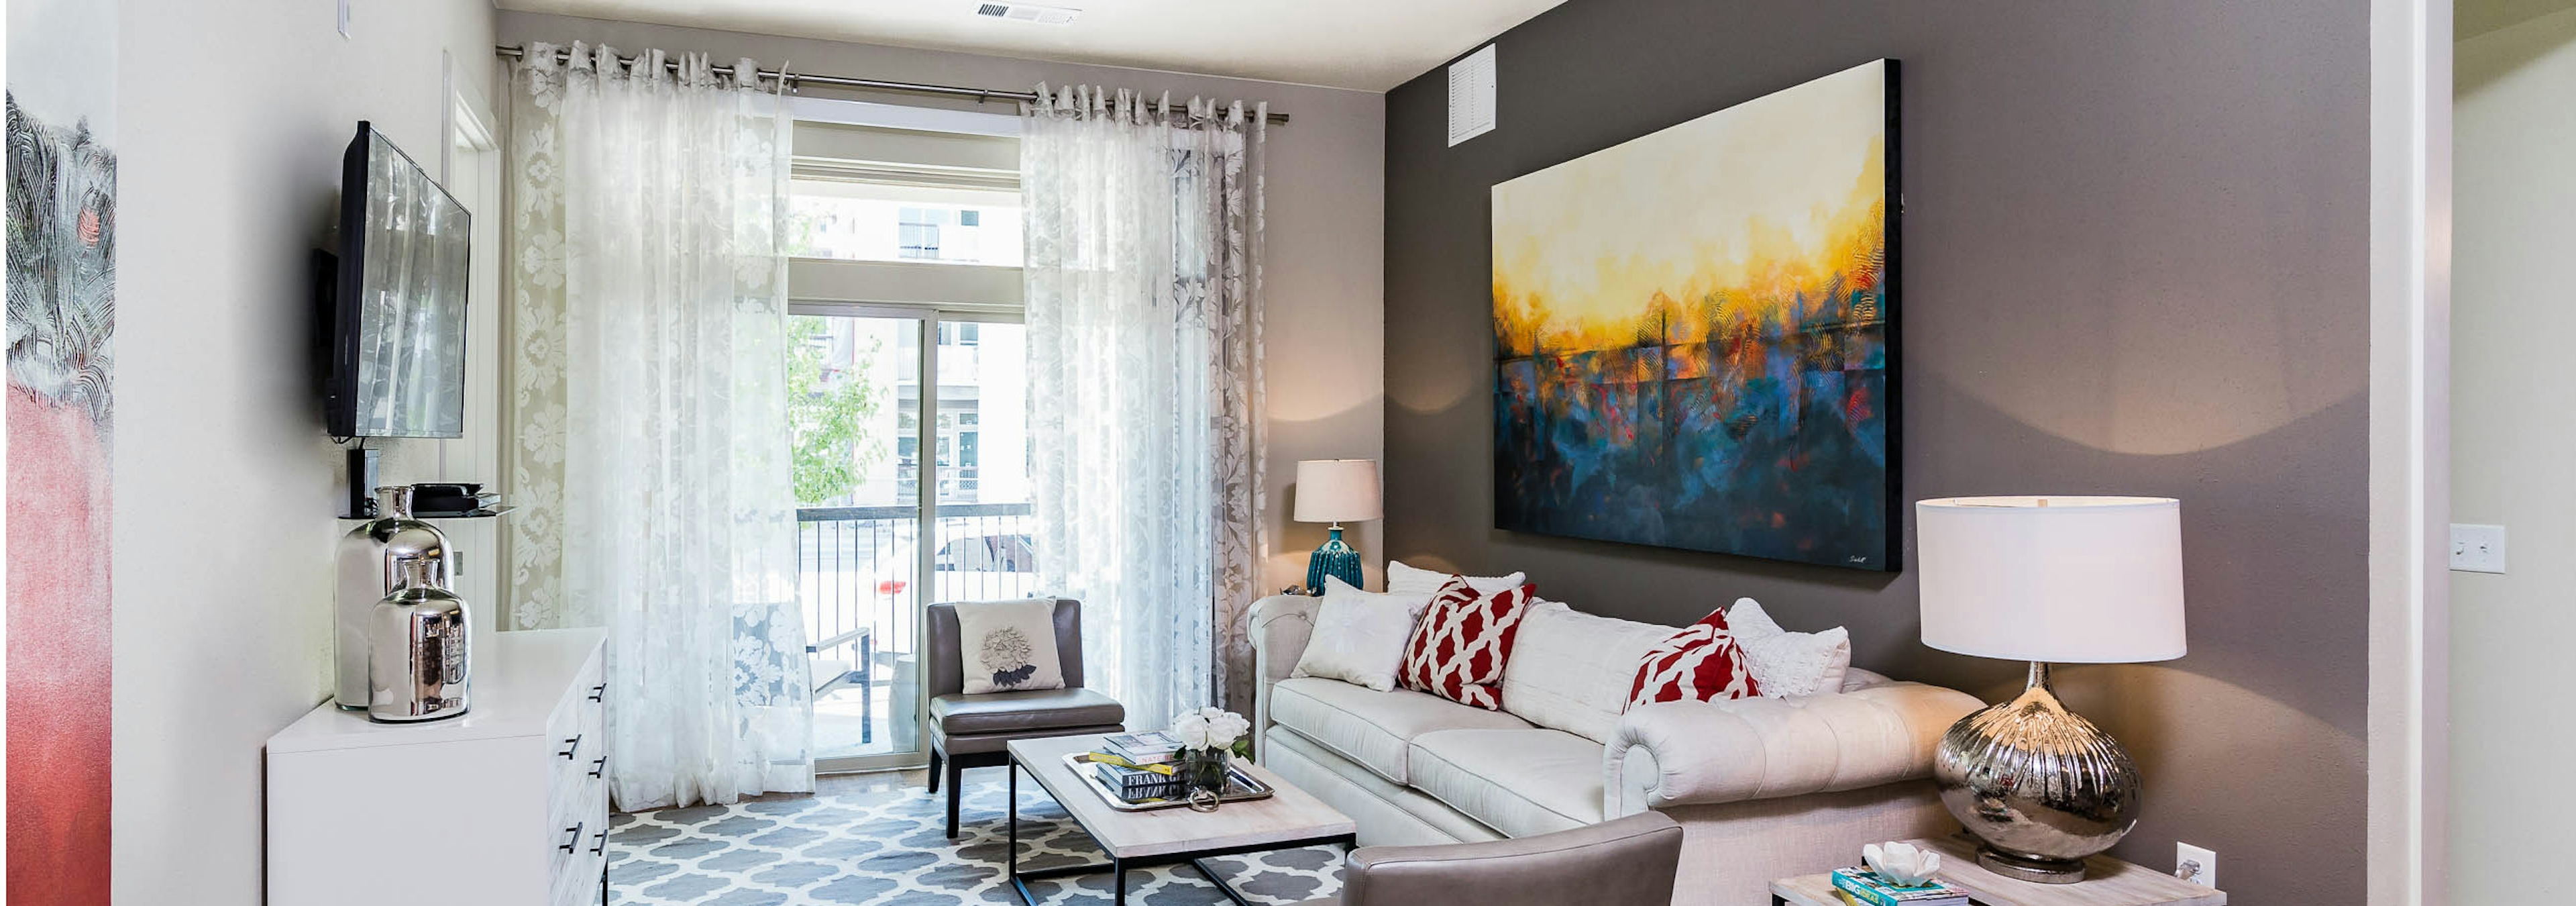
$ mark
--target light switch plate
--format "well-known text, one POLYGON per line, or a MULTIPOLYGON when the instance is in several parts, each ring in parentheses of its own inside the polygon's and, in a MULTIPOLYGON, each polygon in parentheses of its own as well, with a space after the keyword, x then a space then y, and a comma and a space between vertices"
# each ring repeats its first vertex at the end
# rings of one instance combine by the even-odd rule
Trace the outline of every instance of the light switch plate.
POLYGON ((336 4, 337 10, 336 18, 338 34, 344 38, 351 37, 351 5, 354 0, 337 0, 336 4))
POLYGON ((2451 528, 2450 570, 2503 574, 2507 569, 2507 540, 2505 527, 2497 525, 2453 524, 2451 528))

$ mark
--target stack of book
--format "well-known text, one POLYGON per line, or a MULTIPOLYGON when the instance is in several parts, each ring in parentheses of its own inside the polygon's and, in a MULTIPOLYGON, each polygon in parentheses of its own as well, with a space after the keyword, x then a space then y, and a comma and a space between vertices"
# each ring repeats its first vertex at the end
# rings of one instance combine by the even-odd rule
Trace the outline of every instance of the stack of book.
POLYGON ((1857 906, 1969 906, 1970 899, 1966 891, 1930 879, 1919 885, 1907 886, 1894 884, 1865 867, 1855 866, 1833 870, 1831 880, 1839 896, 1857 906))
POLYGON ((1091 753, 1090 761, 1094 770, 1112 793, 1131 803, 1167 798, 1172 794, 1175 781, 1172 764, 1180 749, 1177 738, 1167 732, 1155 731, 1146 733, 1116 734, 1105 737, 1100 751, 1091 753))
POLYGON ((1125 765, 1102 753, 1093 753, 1092 766, 1110 792, 1127 802, 1134 803, 1166 798, 1172 795, 1176 782, 1169 765, 1135 766, 1125 765))
POLYGON ((1113 734, 1103 738, 1104 754, 1114 755, 1131 766, 1142 766, 1168 763, 1176 759, 1181 747, 1178 738, 1166 731, 1153 731, 1143 733, 1113 734))

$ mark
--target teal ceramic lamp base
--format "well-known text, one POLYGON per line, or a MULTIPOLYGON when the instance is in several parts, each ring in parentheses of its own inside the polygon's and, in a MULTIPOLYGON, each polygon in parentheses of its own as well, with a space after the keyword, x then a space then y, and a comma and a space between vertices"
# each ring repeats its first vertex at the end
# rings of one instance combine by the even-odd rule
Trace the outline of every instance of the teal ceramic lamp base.
POLYGON ((1355 588, 1364 587, 1361 560, 1358 552, 1343 541, 1343 528, 1336 522, 1331 526, 1329 539, 1310 556, 1306 584, 1311 593, 1321 594, 1327 577, 1338 577, 1355 588))

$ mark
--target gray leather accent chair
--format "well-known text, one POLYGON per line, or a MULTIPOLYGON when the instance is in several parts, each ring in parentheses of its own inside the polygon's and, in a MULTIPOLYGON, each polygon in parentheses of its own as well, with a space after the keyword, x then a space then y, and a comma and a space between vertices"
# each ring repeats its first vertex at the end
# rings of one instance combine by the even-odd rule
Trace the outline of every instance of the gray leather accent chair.
POLYGON ((1683 839, 1681 825, 1658 812, 1647 812, 1589 826, 1522 838, 1449 845, 1360 847, 1346 855, 1341 898, 1310 901, 1306 906, 1561 906, 1670 906, 1683 839))
POLYGON ((946 835, 957 837, 961 773, 964 768, 1008 765, 1006 743, 1013 740, 1124 731, 1124 706, 1105 694, 1084 688, 1079 601, 1056 598, 1053 614, 1055 637, 1065 688, 964 695, 960 630, 954 604, 932 604, 927 609, 927 652, 925 680, 928 684, 931 747, 928 790, 938 793, 944 775, 948 787, 946 835))

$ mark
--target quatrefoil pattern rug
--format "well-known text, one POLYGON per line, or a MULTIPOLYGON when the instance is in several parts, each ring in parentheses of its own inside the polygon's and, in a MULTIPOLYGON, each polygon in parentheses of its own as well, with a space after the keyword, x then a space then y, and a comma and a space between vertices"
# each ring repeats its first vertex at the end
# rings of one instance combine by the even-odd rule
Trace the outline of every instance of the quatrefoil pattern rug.
MULTIPOLYGON (((905 791, 673 809, 612 817, 610 877, 615 906, 952 906, 1020 903, 1004 876, 1004 784, 997 778, 966 784, 958 840, 944 837, 944 799, 914 788, 905 791)), ((1253 903, 1293 904, 1338 892, 1342 851, 1337 847, 1314 847, 1208 860, 1253 903)), ((1023 869, 1105 861, 1095 844, 1045 792, 1024 777, 1020 790, 1020 858, 1023 869)), ((1228 901, 1187 864, 1130 870, 1127 902, 1136 906, 1217 906, 1228 901)), ((1042 906, 1111 903, 1107 872, 1029 884, 1042 906)))

